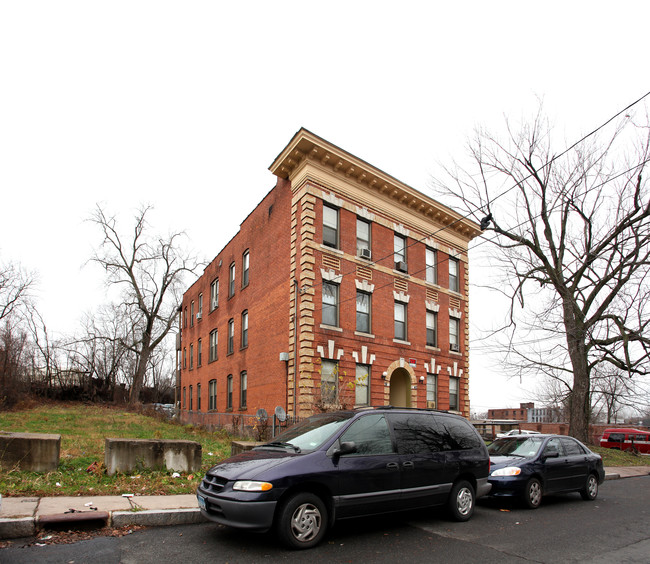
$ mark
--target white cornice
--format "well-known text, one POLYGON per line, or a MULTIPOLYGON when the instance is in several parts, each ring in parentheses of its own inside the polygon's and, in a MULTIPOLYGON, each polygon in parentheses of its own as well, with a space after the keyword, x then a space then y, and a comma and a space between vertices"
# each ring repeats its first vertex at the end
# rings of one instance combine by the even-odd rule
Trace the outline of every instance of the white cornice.
POLYGON ((344 181, 375 195, 388 200, 411 213, 450 228, 467 242, 481 233, 479 226, 470 220, 464 218, 456 212, 353 155, 334 145, 303 128, 298 131, 289 143, 269 167, 272 173, 293 182, 299 177, 303 180, 311 178, 318 182, 324 176, 335 175, 344 181))

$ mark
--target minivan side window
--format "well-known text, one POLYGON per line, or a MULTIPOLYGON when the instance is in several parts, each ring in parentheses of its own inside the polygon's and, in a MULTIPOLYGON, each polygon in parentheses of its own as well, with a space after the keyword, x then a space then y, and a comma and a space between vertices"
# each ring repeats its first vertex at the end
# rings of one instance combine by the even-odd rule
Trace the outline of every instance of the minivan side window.
POLYGON ((389 454, 394 452, 389 429, 384 416, 380 414, 370 414, 362 417, 353 422, 340 438, 340 442, 355 442, 357 449, 352 455, 366 455, 389 454))
POLYGON ((625 440, 625 434, 621 433, 610 433, 608 440, 611 442, 624 442, 625 440))
POLYGON ((445 441, 437 426, 436 418, 430 414, 412 413, 399 413, 395 414, 390 414, 390 421, 394 431, 399 454, 425 454, 439 452, 444 449, 444 445, 445 441))
POLYGON ((445 443, 444 450, 468 450, 482 447, 484 443, 472 425, 467 421, 463 419, 441 415, 437 418, 445 439, 445 443))

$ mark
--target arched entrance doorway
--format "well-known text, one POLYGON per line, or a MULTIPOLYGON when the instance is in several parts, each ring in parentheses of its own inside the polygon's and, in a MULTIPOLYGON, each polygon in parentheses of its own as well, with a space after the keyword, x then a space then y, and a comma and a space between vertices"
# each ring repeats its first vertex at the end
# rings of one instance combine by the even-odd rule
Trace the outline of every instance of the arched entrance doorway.
POLYGON ((404 368, 397 368, 391 373, 390 383, 389 404, 396 407, 411 407, 411 374, 404 368))

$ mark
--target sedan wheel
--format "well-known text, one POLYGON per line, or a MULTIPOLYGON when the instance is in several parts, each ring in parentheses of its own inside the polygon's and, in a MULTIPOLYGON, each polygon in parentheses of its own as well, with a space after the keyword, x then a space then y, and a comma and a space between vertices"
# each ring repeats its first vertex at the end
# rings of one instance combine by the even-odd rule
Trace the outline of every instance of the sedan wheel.
POLYGON ((312 547, 319 543, 326 531, 327 525, 327 509, 319 497, 310 493, 298 493, 287 500, 282 507, 279 512, 276 524, 278 534, 283 543, 291 548, 303 549, 312 547))
POLYGON ((580 494, 583 500, 591 501, 595 500, 598 494, 598 480, 594 474, 590 474, 587 479, 585 486, 580 492, 580 494))
POLYGON ((542 498, 542 488, 541 484, 539 480, 535 478, 531 478, 527 484, 525 490, 524 496, 524 500, 527 506, 532 509, 536 509, 540 505, 542 498))

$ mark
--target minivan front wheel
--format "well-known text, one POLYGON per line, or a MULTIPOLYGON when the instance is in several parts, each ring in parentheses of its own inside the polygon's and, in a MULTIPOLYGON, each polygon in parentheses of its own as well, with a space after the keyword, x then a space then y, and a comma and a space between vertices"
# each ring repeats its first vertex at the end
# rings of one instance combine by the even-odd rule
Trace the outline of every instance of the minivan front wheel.
POLYGON ((448 504, 451 516, 454 520, 462 522, 470 519, 474 511, 475 499, 475 494, 474 489, 468 481, 462 480, 454 484, 450 493, 448 504))
POLYGON ((302 549, 310 548, 318 544, 322 539, 326 532, 328 520, 327 508, 323 502, 317 495, 307 492, 302 492, 293 495, 282 504, 277 517, 276 528, 280 540, 289 548, 302 549))

